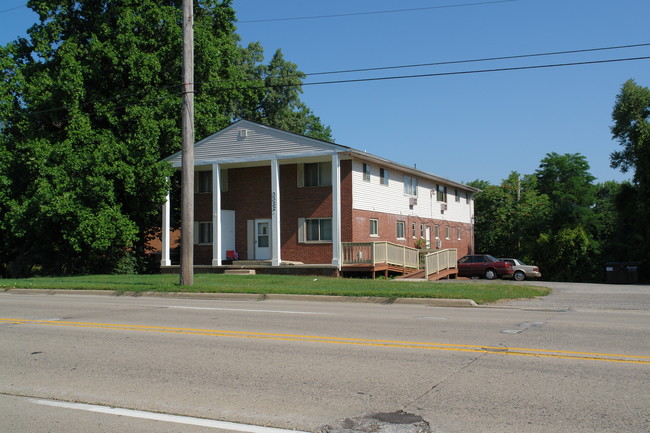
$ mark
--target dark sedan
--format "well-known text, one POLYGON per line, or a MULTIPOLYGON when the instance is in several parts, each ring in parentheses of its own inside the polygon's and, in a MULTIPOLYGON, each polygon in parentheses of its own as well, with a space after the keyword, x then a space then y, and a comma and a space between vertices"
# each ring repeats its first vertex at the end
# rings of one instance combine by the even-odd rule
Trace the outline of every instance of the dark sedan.
POLYGON ((494 279, 498 277, 505 278, 512 278, 514 273, 513 267, 509 263, 500 260, 490 255, 484 254, 477 254, 473 255, 468 255, 463 257, 458 260, 458 277, 484 277, 490 280, 494 279))

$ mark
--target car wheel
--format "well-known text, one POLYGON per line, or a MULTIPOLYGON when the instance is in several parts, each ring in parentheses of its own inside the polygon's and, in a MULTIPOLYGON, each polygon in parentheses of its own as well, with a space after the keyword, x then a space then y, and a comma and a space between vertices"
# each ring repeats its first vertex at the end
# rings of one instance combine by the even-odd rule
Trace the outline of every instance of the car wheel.
POLYGON ((514 279, 517 281, 524 281, 526 277, 524 272, 522 271, 516 271, 514 274, 514 279))
POLYGON ((496 278, 497 276, 496 271, 493 269, 487 269, 485 272, 485 278, 489 280, 492 280, 496 278))

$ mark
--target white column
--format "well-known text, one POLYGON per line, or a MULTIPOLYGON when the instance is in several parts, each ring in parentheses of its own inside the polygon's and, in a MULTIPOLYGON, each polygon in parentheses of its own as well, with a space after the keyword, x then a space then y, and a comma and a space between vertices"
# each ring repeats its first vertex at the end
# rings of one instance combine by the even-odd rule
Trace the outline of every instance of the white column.
POLYGON ((162 209, 162 218, 161 239, 162 243, 161 260, 161 266, 171 266, 170 253, 170 194, 168 193, 166 197, 165 202, 162 209))
POLYGON ((279 266, 281 263, 281 246, 280 215, 280 196, 279 163, 277 159, 273 159, 271 162, 271 189, 272 223, 271 236, 272 248, 271 252, 272 264, 274 266, 279 266))
POLYGON ((340 160, 338 154, 334 153, 332 157, 332 230, 333 243, 332 250, 332 265, 336 266, 340 269, 342 264, 341 255, 341 192, 340 169, 340 160))
POLYGON ((212 266, 221 266, 223 257, 222 256, 222 237, 221 235, 222 231, 221 227, 222 223, 221 218, 221 189, 220 168, 219 164, 212 164, 212 189, 213 237, 213 253, 212 266))

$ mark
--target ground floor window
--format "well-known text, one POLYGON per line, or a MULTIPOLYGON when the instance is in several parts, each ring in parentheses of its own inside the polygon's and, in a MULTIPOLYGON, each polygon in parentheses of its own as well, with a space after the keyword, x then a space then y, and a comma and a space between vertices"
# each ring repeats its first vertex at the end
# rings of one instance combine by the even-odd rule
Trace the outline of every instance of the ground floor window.
POLYGON ((379 236, 378 229, 378 219, 370 219, 370 236, 377 237, 379 236))
POLYGON ((198 227, 198 244, 211 244, 213 241, 213 229, 212 231, 213 226, 212 222, 199 222, 198 227))
POLYGON ((457 239, 460 240, 462 239, 461 233, 461 229, 459 226, 457 229, 457 239))
POLYGON ((403 221, 397 221, 396 226, 396 235, 397 239, 405 239, 405 222, 403 221))
POLYGON ((333 238, 332 233, 332 222, 331 218, 325 218, 321 219, 305 219, 306 227, 306 241, 332 241, 333 238))

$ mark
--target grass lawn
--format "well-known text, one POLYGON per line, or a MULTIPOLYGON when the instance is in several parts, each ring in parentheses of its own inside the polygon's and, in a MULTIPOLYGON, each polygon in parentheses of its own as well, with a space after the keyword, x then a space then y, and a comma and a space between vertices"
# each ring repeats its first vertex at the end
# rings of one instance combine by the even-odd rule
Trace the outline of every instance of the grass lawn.
POLYGON ((161 292, 249 293, 258 294, 295 294, 398 298, 428 298, 471 299, 479 304, 493 302, 503 299, 530 298, 550 294, 549 288, 517 284, 512 282, 453 281, 443 282, 410 282, 395 280, 375 280, 302 276, 264 275, 251 275, 195 274, 193 287, 179 286, 179 275, 97 275, 66 277, 46 277, 23 279, 0 279, 0 291, 13 288, 103 290, 114 291, 118 293, 161 292))

